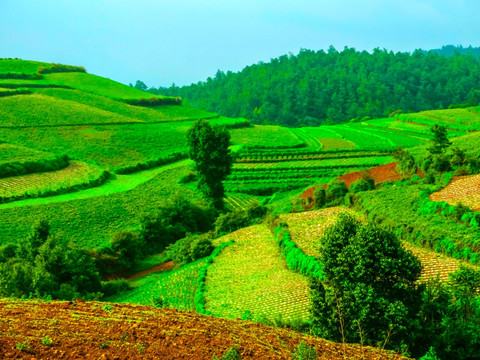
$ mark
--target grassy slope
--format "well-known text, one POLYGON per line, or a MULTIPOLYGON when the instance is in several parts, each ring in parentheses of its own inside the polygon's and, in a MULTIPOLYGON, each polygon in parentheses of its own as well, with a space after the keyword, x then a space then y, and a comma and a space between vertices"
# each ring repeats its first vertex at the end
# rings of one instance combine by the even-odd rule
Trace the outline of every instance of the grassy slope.
POLYGON ((33 61, 30 60, 0 59, 0 74, 5 73, 15 73, 36 74, 40 67, 49 68, 51 67, 51 64, 43 62, 33 61))
POLYGON ((31 95, 19 95, 0 98, 0 126, 16 128, 21 127, 34 127, 51 126, 74 125, 103 124, 128 123, 141 122, 141 120, 117 114, 87 105, 76 103, 78 102, 37 94, 31 95))
POLYGON ((129 179, 137 180, 137 174, 125 176, 122 184, 131 190, 118 192, 122 190, 116 183, 112 186, 109 180, 104 186, 79 192, 51 198, 24 200, 19 203, 9 203, 0 205, 0 228, 2 228, 1 243, 14 242, 26 237, 34 223, 40 219, 49 219, 53 232, 66 242, 71 241, 80 246, 88 248, 94 248, 108 244, 115 232, 139 227, 141 215, 153 212, 169 198, 177 192, 181 192, 193 199, 198 199, 198 195, 187 189, 177 184, 177 180, 189 172, 184 162, 175 163, 150 172, 158 171, 153 179, 146 181, 142 178, 140 184, 133 182, 136 187, 132 188, 128 183, 129 179), (62 201, 52 202, 59 197, 62 201), (83 198, 88 193, 88 198, 83 198), (18 207, 23 202, 24 206, 18 207))
POLYGON ((45 79, 50 82, 55 84, 68 86, 80 90, 91 93, 116 99, 129 99, 152 98, 156 97, 163 98, 165 96, 157 96, 106 78, 90 74, 78 72, 73 72, 71 73, 54 73, 45 75, 45 79))
POLYGON ((43 161, 48 160, 54 158, 54 155, 51 153, 40 151, 22 146, 5 143, 0 144, 0 164, 6 164, 15 162, 36 161, 43 161))

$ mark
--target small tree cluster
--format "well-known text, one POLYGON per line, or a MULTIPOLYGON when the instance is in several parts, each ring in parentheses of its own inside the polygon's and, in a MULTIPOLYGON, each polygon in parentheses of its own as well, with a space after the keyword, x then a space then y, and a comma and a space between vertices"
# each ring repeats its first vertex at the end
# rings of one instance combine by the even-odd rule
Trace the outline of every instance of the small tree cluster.
POLYGON ((78 298, 96 298, 100 296, 97 292, 101 289, 100 278, 93 259, 83 251, 67 245, 51 233, 49 224, 45 221, 40 221, 32 230, 29 236, 18 243, 15 247, 3 252, 4 261, 0 263, 0 296, 9 297, 17 297, 28 296, 43 297, 47 296, 55 299, 72 300, 78 298))

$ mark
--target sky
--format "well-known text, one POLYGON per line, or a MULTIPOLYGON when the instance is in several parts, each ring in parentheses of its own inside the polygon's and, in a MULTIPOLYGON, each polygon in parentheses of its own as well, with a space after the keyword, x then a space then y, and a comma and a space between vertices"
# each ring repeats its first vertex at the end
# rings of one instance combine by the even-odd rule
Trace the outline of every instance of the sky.
POLYGON ((228 0, 0 0, 0 58, 17 58, 84 66, 88 72, 128 84, 140 79, 150 86, 188 85, 215 76, 217 70, 238 72, 246 66, 275 58, 288 53, 297 54, 300 49, 327 50, 331 44, 339 51, 346 47, 370 51, 376 48, 399 51, 440 48, 446 44, 480 47, 480 0, 228 0))

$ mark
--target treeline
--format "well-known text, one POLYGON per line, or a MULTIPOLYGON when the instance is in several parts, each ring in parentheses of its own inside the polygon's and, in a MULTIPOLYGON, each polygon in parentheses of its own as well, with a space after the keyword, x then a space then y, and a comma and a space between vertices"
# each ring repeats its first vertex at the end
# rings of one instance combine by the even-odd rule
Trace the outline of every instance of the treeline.
POLYGON ((430 109, 442 109, 459 103, 469 106, 477 105, 480 100, 480 59, 469 53, 443 57, 434 51, 426 52, 417 49, 413 54, 376 49, 371 53, 350 48, 338 51, 332 46, 326 52, 302 49, 297 55, 284 55, 269 62, 248 66, 238 73, 218 71, 214 78, 188 86, 178 87, 173 84, 168 88, 149 88, 149 92, 181 97, 193 106, 233 117, 246 117, 258 124, 269 123, 293 127, 298 126, 316 126, 328 123, 339 123, 352 120, 387 116, 396 111, 415 112, 430 109))

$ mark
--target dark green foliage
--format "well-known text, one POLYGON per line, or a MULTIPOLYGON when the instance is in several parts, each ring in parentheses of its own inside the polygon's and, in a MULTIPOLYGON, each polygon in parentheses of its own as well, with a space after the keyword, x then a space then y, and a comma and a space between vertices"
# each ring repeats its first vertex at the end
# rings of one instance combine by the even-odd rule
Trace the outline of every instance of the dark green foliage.
POLYGON ((348 193, 348 189, 344 181, 336 180, 335 180, 330 183, 329 184, 326 190, 326 202, 329 204, 339 204, 343 202, 344 196, 348 193))
MULTIPOLYGON (((478 336, 480 332, 480 303, 477 293, 480 288, 480 272, 467 267, 461 267, 451 275, 449 284, 445 285, 437 279, 428 283, 423 295, 423 303, 420 313, 421 321, 418 325, 412 341, 415 345, 412 350, 418 353, 426 353, 422 348, 433 346, 436 351, 431 356, 444 360, 480 359, 480 340, 478 336)), ((430 350, 427 354, 432 353, 430 350)))
POLYGON ((246 209, 240 209, 229 212, 224 213, 219 215, 215 222, 215 232, 217 236, 230 233, 241 228, 263 221, 267 213, 267 207, 262 205, 255 201, 250 203, 246 209))
POLYGON ((239 73, 221 72, 203 82, 182 87, 160 88, 159 92, 166 95, 184 97, 194 106, 235 117, 240 116, 251 119, 258 124, 265 123, 293 126, 308 124, 316 126, 330 122, 345 122, 355 118, 376 118, 388 115, 400 108, 404 113, 448 107, 452 103, 465 103, 471 96, 472 89, 477 89, 480 82, 480 59, 467 55, 446 57, 431 53, 425 53, 419 50, 412 53, 390 52, 386 50, 374 49, 372 53, 346 48, 341 52, 334 49, 315 51, 303 49, 296 55, 284 55, 269 62, 248 66, 239 73))
POLYGON ((367 180, 363 179, 359 179, 351 184, 350 187, 349 191, 353 193, 356 193, 362 191, 367 191, 372 190, 376 187, 375 186, 373 179, 369 179, 367 180))
POLYGON ((401 174, 410 175, 411 175, 415 172, 416 168, 416 164, 415 160, 408 150, 406 150, 400 147, 397 147, 393 153, 393 155, 397 163, 397 169, 401 174))
POLYGON ((53 156, 49 158, 41 159, 37 161, 29 161, 26 159, 25 161, 5 162, 0 164, 0 178, 14 176, 19 176, 32 173, 52 171, 59 170, 64 168, 68 166, 69 162, 68 156, 65 155, 61 156, 53 156))
POLYGON ((185 237, 187 233, 207 232, 212 228, 215 213, 209 208, 205 207, 201 207, 190 202, 184 197, 177 195, 168 201, 165 205, 160 208, 156 214, 144 217, 142 221, 140 234, 150 251, 154 251, 161 252, 169 245, 180 239, 185 237))
POLYGON ((123 101, 131 105, 147 107, 153 107, 167 105, 181 105, 183 100, 179 97, 164 97, 160 98, 156 97, 151 98, 129 99, 123 101))
POLYGON ((445 126, 441 126, 436 124, 430 128, 433 135, 432 141, 433 145, 429 148, 430 154, 443 154, 447 148, 452 144, 448 139, 447 129, 445 126))
POLYGON ((466 206, 461 203, 459 203, 453 208, 455 209, 453 214, 454 216, 457 220, 458 221, 462 220, 462 217, 466 214, 472 211, 471 210, 468 206, 466 206))
POLYGON ((314 324, 317 328, 320 336, 339 341, 354 342, 377 346, 387 344, 391 347, 399 349, 409 333, 409 326, 416 317, 420 306, 421 294, 416 284, 421 272, 420 262, 409 252, 405 251, 394 234, 372 224, 363 225, 348 214, 341 214, 337 223, 327 229, 321 241, 321 259, 325 278, 322 282, 317 279, 311 280, 314 324))
POLYGON ((294 271, 298 271, 302 274, 317 279, 324 279, 323 270, 323 264, 314 256, 307 255, 300 249, 297 246, 291 239, 288 227, 285 223, 280 223, 274 232, 278 244, 285 258, 287 264, 290 269, 294 271))
POLYGON ((419 359, 420 360, 441 360, 437 355, 434 347, 430 347, 426 354, 419 359))
POLYGON ((205 257, 210 255, 214 249, 212 242, 212 234, 209 233, 201 235, 193 235, 189 234, 184 238, 171 245, 167 248, 168 256, 172 258, 173 262, 178 265, 183 265, 205 257))
POLYGON ((198 172, 200 190, 211 200, 216 208, 221 209, 224 207, 223 200, 225 193, 222 181, 230 174, 233 160, 229 150, 230 140, 230 134, 226 129, 219 127, 211 127, 209 123, 205 120, 199 120, 192 125, 187 134, 187 138, 189 149, 189 157, 195 162, 195 168, 198 172))
POLYGON ((315 347, 310 347, 302 340, 292 354, 292 360, 316 360, 317 358, 317 353, 315 347))
POLYGON ((80 66, 75 66, 59 64, 53 63, 54 64, 50 64, 47 66, 40 66, 38 70, 39 75, 40 74, 61 73, 68 72, 81 72, 85 73, 86 71, 84 67, 80 66))
POLYGON ((132 289, 127 280, 123 279, 118 279, 116 280, 106 281, 101 283, 102 287, 102 292, 106 298, 107 297, 113 296, 118 294, 132 289))
POLYGON ((139 233, 132 231, 122 231, 115 234, 113 238, 111 243, 111 247, 114 253, 118 258, 118 263, 121 268, 127 269, 131 269, 137 260, 147 251, 144 240, 139 233))
POLYGON ((326 193, 325 188, 321 187, 319 187, 315 189, 313 196, 314 201, 315 205, 315 209, 319 209, 324 207, 326 203, 326 193))
POLYGON ((27 239, 21 240, 16 248, 14 256, 0 264, 0 296, 11 297, 33 296, 37 297, 48 296, 55 299, 71 300, 81 297, 91 298, 100 296, 102 294, 96 294, 101 288, 99 275, 93 260, 84 251, 67 246, 54 236, 50 234, 50 227, 46 221, 41 221, 33 229, 27 239))

